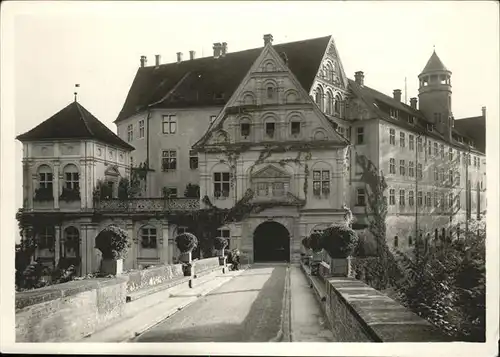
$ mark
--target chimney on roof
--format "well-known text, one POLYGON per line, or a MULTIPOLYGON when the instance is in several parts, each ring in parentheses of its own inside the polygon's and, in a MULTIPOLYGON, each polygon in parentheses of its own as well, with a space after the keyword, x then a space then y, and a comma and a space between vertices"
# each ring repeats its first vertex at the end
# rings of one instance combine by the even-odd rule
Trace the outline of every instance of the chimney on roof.
POLYGON ((141 67, 145 67, 147 64, 147 57, 143 55, 140 59, 141 67))
POLYGON ((190 52, 189 50, 190 56, 190 60, 196 59, 195 58, 195 54, 197 53, 193 50, 191 50, 190 52))
POLYGON ((264 45, 271 44, 272 46, 273 38, 272 34, 265 34, 263 37, 264 41, 264 45))
POLYGON ((177 52, 177 63, 178 63, 182 62, 182 58, 183 54, 182 52, 177 52))
POLYGON ((221 54, 221 47, 222 47, 221 43, 214 43, 213 46, 213 57, 215 58, 219 58, 221 54))
POLYGON ((158 54, 156 55, 155 56, 155 64, 157 68, 160 64, 160 58, 161 58, 159 54, 158 54))
POLYGON ((417 109, 417 99, 416 97, 412 97, 411 99, 410 97, 410 104, 411 108, 416 109, 417 109))
POLYGON ((221 57, 224 57, 227 53, 227 44, 226 42, 222 42, 221 49, 221 57))
POLYGON ((363 86, 364 84, 364 73, 362 71, 359 71, 355 72, 355 81, 358 85, 363 86))
POLYGON ((486 117, 486 108, 484 105, 482 108, 482 116, 485 117, 486 117))
POLYGON ((395 89, 393 92, 393 96, 396 101, 401 102, 401 90, 399 89, 395 89))

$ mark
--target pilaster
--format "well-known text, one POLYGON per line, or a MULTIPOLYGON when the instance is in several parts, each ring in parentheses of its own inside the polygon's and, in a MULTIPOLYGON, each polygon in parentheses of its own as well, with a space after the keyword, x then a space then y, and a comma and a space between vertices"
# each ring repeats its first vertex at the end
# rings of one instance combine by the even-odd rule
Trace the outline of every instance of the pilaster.
POLYGON ((126 229, 129 241, 131 245, 124 263, 126 269, 137 269, 138 245, 138 238, 134 231, 134 223, 130 221, 126 223, 126 229))
POLYGON ((170 259, 169 252, 170 239, 169 232, 169 222, 166 220, 162 220, 161 223, 161 233, 159 242, 160 254, 160 262, 163 264, 169 264, 173 261, 170 259))
POLYGON ((59 226, 55 226, 55 245, 54 250, 55 254, 54 258, 55 262, 55 266, 57 267, 60 259, 61 253, 61 227, 59 226))
POLYGON ((28 207, 31 211, 34 207, 34 198, 35 192, 37 188, 37 182, 38 178, 36 173, 33 173, 31 177, 32 177, 31 184, 31 189, 28 190, 28 207))
POLYGON ((90 274, 98 270, 100 261, 98 258, 98 253, 95 247, 95 237, 96 239, 98 225, 94 223, 83 223, 80 227, 81 231, 80 235, 81 269, 82 275, 90 274))
POLYGON ((60 177, 60 166, 60 162, 58 161, 54 161, 53 164, 53 176, 54 180, 53 185, 52 184, 53 189, 54 209, 59 209, 59 197, 61 189, 60 188, 60 182, 62 185, 63 181, 63 177, 60 177))

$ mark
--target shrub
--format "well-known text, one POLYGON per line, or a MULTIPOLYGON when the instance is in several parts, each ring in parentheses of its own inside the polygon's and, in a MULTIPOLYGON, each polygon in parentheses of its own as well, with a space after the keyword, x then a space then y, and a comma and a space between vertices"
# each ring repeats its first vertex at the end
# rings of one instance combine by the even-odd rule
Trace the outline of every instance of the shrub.
POLYGON ((220 250, 221 250, 227 247, 228 243, 227 239, 222 237, 216 237, 214 240, 214 245, 215 249, 220 250))
POLYGON ((127 232, 121 228, 114 225, 110 225, 101 231, 96 238, 96 248, 100 250, 102 254, 103 259, 122 259, 126 257, 128 249, 131 245, 128 239, 127 232))
POLYGON ((61 196, 60 194, 60 199, 67 202, 72 201, 76 201, 80 200, 80 193, 79 189, 69 189, 65 187, 63 187, 62 192, 61 196))
POLYGON ((200 198, 200 189, 199 185, 188 183, 186 186, 184 193, 184 197, 189 198, 200 198))
POLYGON ((197 247, 198 243, 198 240, 195 235, 187 232, 179 235, 175 238, 175 239, 177 246, 181 252, 181 253, 185 253, 190 252, 197 247))
POLYGON ((52 187, 41 187, 35 190, 34 200, 37 201, 49 201, 53 200, 53 192, 52 187))
POLYGON ((324 250, 328 253, 331 258, 345 258, 352 255, 358 244, 359 239, 355 231, 351 228, 346 225, 340 224, 338 225, 333 225, 324 230, 321 239, 321 244, 324 250))
POLYGON ((317 232, 313 232, 309 237, 309 246, 311 250, 316 253, 320 252, 323 249, 322 244, 322 234, 317 232))

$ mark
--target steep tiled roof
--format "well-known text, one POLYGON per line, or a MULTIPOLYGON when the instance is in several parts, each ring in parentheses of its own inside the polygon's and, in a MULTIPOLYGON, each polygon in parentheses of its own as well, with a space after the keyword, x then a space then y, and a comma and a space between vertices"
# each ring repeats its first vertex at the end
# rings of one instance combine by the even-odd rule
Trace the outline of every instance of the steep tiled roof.
POLYGON ((459 119, 455 120, 455 129, 460 133, 467 133, 467 136, 473 139, 475 144, 475 147, 482 152, 485 153, 486 143, 486 121, 484 116, 479 116, 473 117, 459 119))
MULTIPOLYGON (((243 51, 231 53, 219 58, 207 57, 162 65, 139 68, 137 72, 122 109, 115 122, 118 122, 145 109, 149 106, 157 108, 224 105, 236 89, 262 50, 262 47, 243 51), (222 95, 221 99, 216 95, 222 95)), ((319 67, 331 36, 307 40, 273 45, 278 53, 284 52, 288 59, 288 66, 297 78, 304 89, 309 91, 319 67)))
MULTIPOLYGON (((431 131, 427 130, 427 124, 433 123, 426 118, 422 112, 394 99, 394 98, 380 92, 364 85, 362 87, 353 80, 349 79, 349 88, 354 95, 364 101, 371 113, 373 118, 379 118, 410 131, 425 133, 426 136, 447 142, 450 141, 445 137, 435 130, 431 131), (401 113, 405 113, 416 118, 415 124, 410 124, 404 119, 394 119, 385 111, 380 106, 384 106, 396 109, 401 113)), ((476 149, 484 153, 485 131, 485 124, 484 117, 470 118, 455 120, 455 127, 452 133, 474 140, 476 149), (477 119, 483 118, 482 122, 477 119), (475 125, 471 123, 475 120, 475 125)), ((467 145, 452 139, 450 144, 467 149, 467 145)))
POLYGON ((122 140, 79 103, 75 101, 71 103, 48 119, 29 131, 18 136, 17 139, 21 141, 31 141, 40 140, 42 141, 56 139, 93 139, 129 150, 134 150, 134 147, 122 140))
POLYGON ((423 70, 422 69, 422 73, 432 72, 437 71, 448 71, 448 70, 437 55, 435 51, 434 51, 423 70))

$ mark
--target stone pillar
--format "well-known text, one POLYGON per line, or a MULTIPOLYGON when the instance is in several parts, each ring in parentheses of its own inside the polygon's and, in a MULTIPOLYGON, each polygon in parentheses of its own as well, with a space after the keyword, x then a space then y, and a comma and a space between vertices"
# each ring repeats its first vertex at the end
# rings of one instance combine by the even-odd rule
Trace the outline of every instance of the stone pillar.
POLYGON ((33 204, 35 192, 37 188, 37 186, 38 178, 36 173, 35 172, 32 176, 31 188, 32 189, 28 190, 28 205, 29 209, 33 210, 34 206, 34 202, 33 204))
POLYGON ((351 257, 346 257, 348 258, 331 258, 330 261, 330 274, 331 276, 340 277, 351 277, 353 274, 352 266, 351 257))
POLYGON ((161 222, 161 228, 162 226, 161 232, 159 248, 160 248, 160 260, 161 264, 170 264, 171 262, 169 255, 170 246, 169 248, 170 243, 169 230, 169 223, 166 219, 161 222))
POLYGON ((57 160, 57 162, 53 162, 53 176, 54 180, 53 185, 53 193, 54 205, 54 209, 59 209, 60 182, 61 182, 60 177, 60 171, 59 173, 60 168, 60 164, 57 160))
POLYGON ((125 269, 137 269, 138 265, 137 263, 138 251, 138 237, 135 233, 134 226, 133 222, 126 222, 126 228, 127 234, 129 238, 129 241, 131 245, 128 252, 125 263, 125 269))
POLYGON ((55 266, 56 268, 58 264, 60 259, 61 253, 61 227, 59 226, 55 226, 55 239, 54 256, 55 266))

